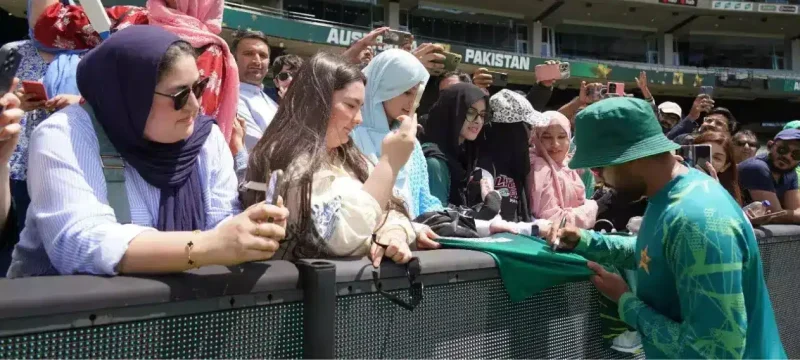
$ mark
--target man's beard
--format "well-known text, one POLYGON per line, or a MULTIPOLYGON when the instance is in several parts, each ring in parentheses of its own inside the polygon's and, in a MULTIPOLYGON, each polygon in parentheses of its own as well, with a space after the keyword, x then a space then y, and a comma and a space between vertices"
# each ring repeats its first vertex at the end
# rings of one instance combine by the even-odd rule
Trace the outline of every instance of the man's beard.
MULTIPOLYGON (((795 171, 796 165, 795 167, 791 167, 788 169, 781 169, 775 166, 775 162, 777 162, 777 160, 772 157, 771 153, 768 157, 768 161, 767 162, 771 172, 782 175, 784 175, 792 172, 795 171)), ((784 162, 786 162, 785 160, 784 158, 784 162)))

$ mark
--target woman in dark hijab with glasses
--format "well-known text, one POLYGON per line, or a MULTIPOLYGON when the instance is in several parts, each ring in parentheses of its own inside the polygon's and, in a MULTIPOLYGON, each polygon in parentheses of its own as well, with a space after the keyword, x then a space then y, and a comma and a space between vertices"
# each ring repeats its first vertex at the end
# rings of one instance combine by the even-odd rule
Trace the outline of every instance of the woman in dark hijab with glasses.
POLYGON ((25 228, 13 254, 9 277, 82 273, 112 275, 119 273, 170 273, 210 264, 229 265, 270 258, 283 238, 287 210, 281 206, 254 205, 241 214, 232 157, 221 132, 213 119, 199 114, 199 102, 206 80, 200 77, 195 61, 193 48, 170 32, 154 26, 133 26, 115 34, 85 56, 78 67, 77 82, 86 104, 69 106, 55 114, 34 131, 30 142, 29 185, 32 200, 25 228))
POLYGON ((467 178, 474 169, 477 160, 478 148, 477 140, 487 119, 488 107, 488 96, 477 86, 466 83, 458 83, 442 91, 439 98, 429 111, 422 146, 427 162, 431 194, 438 198, 444 205, 469 206, 466 191, 467 178))

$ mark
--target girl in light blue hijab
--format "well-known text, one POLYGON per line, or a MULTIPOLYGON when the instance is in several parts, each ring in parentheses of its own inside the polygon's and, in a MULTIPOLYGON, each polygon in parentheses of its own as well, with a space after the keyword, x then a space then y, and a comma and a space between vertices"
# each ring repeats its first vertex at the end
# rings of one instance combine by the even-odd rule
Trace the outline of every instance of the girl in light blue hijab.
MULTIPOLYGON (((362 110, 363 123, 354 130, 352 137, 358 147, 373 163, 377 163, 381 153, 381 144, 385 136, 398 125, 395 119, 401 115, 414 116, 410 113, 414 108, 414 102, 420 85, 425 85, 429 78, 428 72, 421 62, 409 52, 398 49, 391 49, 383 52, 374 58, 363 71, 367 79, 366 95, 362 110)), ((398 175, 394 192, 405 201, 412 219, 425 212, 443 210, 443 206, 437 198, 430 194, 427 165, 420 144, 417 142, 408 162, 398 175)))

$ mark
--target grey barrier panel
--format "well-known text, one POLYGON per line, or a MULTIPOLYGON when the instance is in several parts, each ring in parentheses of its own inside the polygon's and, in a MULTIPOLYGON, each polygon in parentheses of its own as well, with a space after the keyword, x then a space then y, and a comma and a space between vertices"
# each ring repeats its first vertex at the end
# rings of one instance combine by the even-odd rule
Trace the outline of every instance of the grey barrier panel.
POLYGON ((302 290, 298 288, 298 270, 293 264, 283 261, 271 261, 226 268, 217 266, 206 267, 177 275, 153 277, 129 277, 123 276, 107 278, 82 276, 43 277, 0 281, 0 358, 297 358, 303 355, 303 317, 302 290))
POLYGON ((760 253, 764 267, 764 273, 778 327, 783 345, 789 358, 800 358, 800 227, 791 225, 769 225, 755 230, 759 240, 760 253))
MULTIPOLYGON (((366 260, 332 261, 337 267, 337 288, 340 295, 337 299, 336 358, 624 358, 628 356, 603 347, 598 308, 598 294, 589 282, 571 283, 546 289, 528 300, 517 303, 510 302, 492 257, 484 253, 464 250, 441 250, 414 253, 419 258, 422 272, 421 281, 425 284, 424 299, 419 307, 411 311, 399 307, 375 292, 371 277, 372 265, 366 260)), ((381 266, 380 287, 402 297, 408 286, 403 267, 386 263, 381 266)))

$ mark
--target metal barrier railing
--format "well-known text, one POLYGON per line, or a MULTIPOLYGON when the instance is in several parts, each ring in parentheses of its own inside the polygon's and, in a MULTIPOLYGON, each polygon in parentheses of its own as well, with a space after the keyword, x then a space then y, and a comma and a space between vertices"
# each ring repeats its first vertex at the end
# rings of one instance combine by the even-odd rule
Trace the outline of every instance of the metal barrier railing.
MULTIPOLYGON (((341 260, 306 260, 295 263, 272 261, 229 267, 212 266, 176 275, 152 277, 125 277, 63 276, 0 280, 0 358, 421 358, 617 358, 626 356, 603 347, 598 314, 598 293, 588 281, 557 285, 519 303, 510 303, 492 257, 484 253, 461 250, 418 251, 425 298, 413 312, 397 306, 376 292, 376 287, 400 297, 407 296, 409 284, 404 267, 385 263, 376 282, 371 278, 371 265, 365 259, 341 260)), ((790 358, 800 357, 800 293, 795 290, 800 280, 800 269, 794 264, 800 253, 800 226, 768 226, 757 230, 766 278, 784 346, 790 358)))

